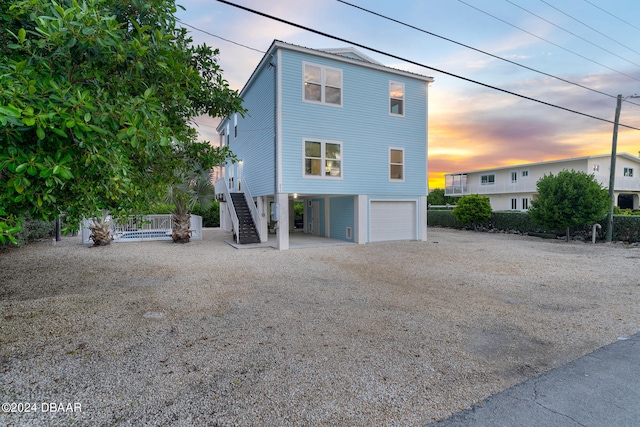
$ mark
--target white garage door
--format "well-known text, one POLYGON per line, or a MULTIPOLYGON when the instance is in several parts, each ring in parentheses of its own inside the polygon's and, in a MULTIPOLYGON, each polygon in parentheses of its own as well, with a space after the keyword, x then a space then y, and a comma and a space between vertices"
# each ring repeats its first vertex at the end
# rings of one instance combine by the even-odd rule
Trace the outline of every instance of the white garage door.
POLYGON ((372 201, 370 204, 370 242, 396 240, 417 240, 416 217, 416 202, 408 201, 372 201))

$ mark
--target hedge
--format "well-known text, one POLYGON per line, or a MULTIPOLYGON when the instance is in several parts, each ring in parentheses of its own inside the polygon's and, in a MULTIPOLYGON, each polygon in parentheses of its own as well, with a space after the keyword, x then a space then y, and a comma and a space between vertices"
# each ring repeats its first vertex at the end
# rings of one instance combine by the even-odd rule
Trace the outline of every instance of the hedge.
MULTIPOLYGON (((544 236, 563 236, 567 233, 563 230, 550 230, 533 223, 526 212, 510 211, 494 211, 489 221, 478 228, 481 229, 544 236)), ((613 215, 614 225, 612 240, 630 242, 628 243, 640 242, 640 215, 613 215)), ((431 227, 442 227, 462 229, 469 228, 457 221, 450 210, 427 210, 427 224, 431 227)), ((570 228, 570 235, 579 236, 590 240, 593 224, 570 228)), ((603 227, 597 231, 597 239, 603 239, 605 233, 606 217, 598 222, 603 227)))

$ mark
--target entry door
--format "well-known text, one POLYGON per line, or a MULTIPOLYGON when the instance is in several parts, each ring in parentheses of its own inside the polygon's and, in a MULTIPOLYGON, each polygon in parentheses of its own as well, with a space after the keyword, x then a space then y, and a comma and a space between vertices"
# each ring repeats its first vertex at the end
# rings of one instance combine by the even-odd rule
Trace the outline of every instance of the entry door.
POLYGON ((310 234, 320 236, 320 205, 318 201, 312 201, 311 206, 311 227, 310 234))

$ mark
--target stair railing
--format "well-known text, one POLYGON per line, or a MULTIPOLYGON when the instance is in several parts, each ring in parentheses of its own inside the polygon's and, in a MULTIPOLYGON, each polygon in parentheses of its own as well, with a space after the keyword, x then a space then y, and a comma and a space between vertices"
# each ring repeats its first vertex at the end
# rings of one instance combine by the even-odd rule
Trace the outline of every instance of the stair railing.
POLYGON ((241 178, 241 188, 250 211, 253 222, 261 242, 262 240, 262 232, 259 214, 249 188, 243 176, 241 178))
POLYGON ((222 193, 224 194, 224 198, 226 202, 227 208, 229 212, 232 224, 232 231, 235 236, 236 243, 239 243, 239 222, 238 218, 233 201, 230 195, 229 189, 225 179, 224 178, 216 182, 216 184, 220 183, 221 185, 215 187, 222 189, 222 193))

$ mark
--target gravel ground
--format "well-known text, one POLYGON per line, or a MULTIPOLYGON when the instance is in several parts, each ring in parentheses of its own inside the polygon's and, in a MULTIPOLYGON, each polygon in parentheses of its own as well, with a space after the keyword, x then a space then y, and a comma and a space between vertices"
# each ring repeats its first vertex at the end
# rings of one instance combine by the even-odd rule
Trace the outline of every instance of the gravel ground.
POLYGON ((54 246, 50 241, 0 253, 0 402, 15 403, 13 410, 34 412, 0 412, 0 425, 14 426, 31 425, 308 426, 421 426, 444 418, 517 383, 583 355, 640 329, 639 247, 554 241, 518 236, 430 228, 428 242, 398 242, 276 251, 272 249, 235 250, 222 241, 230 236, 216 229, 205 231, 204 240, 181 245, 164 242, 121 243, 92 249, 79 243, 79 238, 66 238, 54 246))

